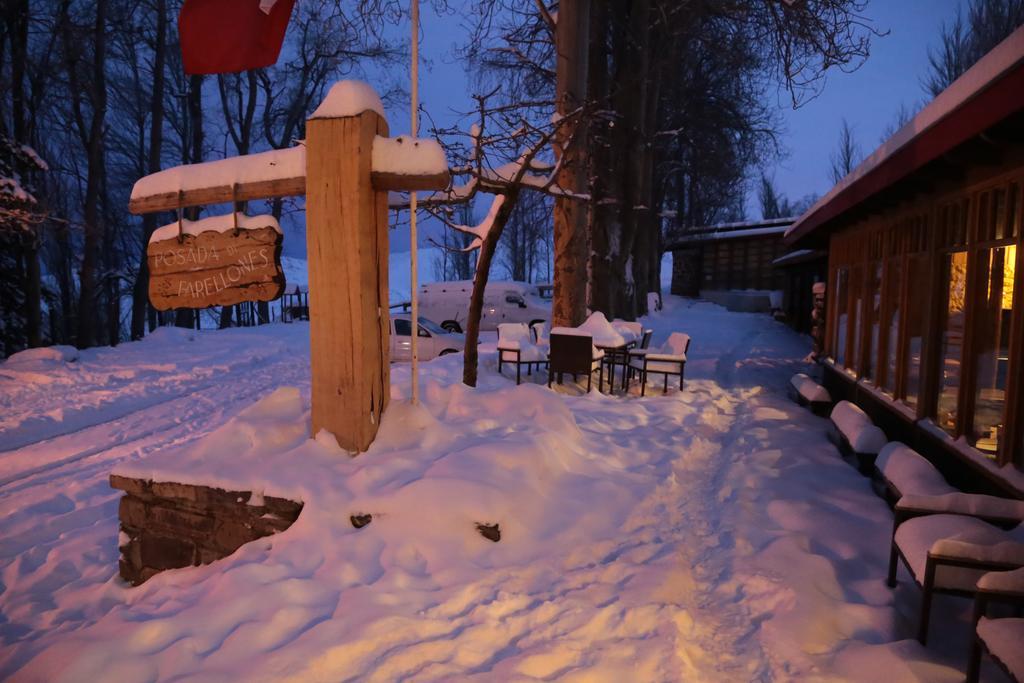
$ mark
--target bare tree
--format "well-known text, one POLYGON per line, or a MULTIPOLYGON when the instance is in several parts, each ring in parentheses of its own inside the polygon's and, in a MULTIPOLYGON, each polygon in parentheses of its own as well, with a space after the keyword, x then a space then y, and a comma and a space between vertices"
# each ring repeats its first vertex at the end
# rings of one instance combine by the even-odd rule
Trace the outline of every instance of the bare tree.
POLYGON ((95 343, 96 317, 93 313, 98 302, 97 273, 100 246, 103 241, 105 227, 101 221, 100 209, 102 176, 104 172, 104 138, 107 107, 106 66, 107 46, 107 0, 97 0, 89 29, 77 25, 71 13, 71 0, 64 0, 61 6, 59 19, 62 33, 62 45, 74 125, 87 159, 87 167, 83 214, 84 243, 80 275, 79 314, 75 343, 82 349, 95 343), (85 47, 92 49, 91 59, 84 52, 85 47))
POLYGON ((463 382, 469 386, 476 386, 478 367, 478 338, 484 295, 497 246, 522 194, 526 192, 545 193, 553 197, 570 196, 580 201, 587 201, 586 195, 577 195, 558 185, 562 163, 567 157, 564 152, 579 143, 579 128, 574 125, 584 113, 583 107, 542 126, 536 126, 518 113, 521 107, 515 105, 489 105, 498 89, 486 95, 475 95, 479 120, 467 134, 454 128, 436 132, 448 139, 448 158, 456 161, 451 170, 453 177, 465 178, 465 182, 423 199, 421 206, 452 229, 473 237, 469 249, 478 250, 477 263, 467 320, 464 359, 463 382), (474 226, 458 224, 452 220, 453 206, 471 201, 480 193, 492 196, 490 207, 482 221, 474 226), (564 126, 572 126, 575 134, 565 140, 558 161, 547 160, 553 141, 564 126), (468 134, 469 144, 463 142, 468 134))
POLYGON ((933 98, 943 91, 987 53, 1024 23, 1024 0, 970 0, 965 18, 959 6, 952 19, 943 24, 937 48, 929 50, 929 72, 922 84, 925 91, 933 98))
POLYGON ((839 139, 837 148, 831 157, 830 172, 833 183, 838 183, 850 173, 859 163, 862 157, 859 147, 856 142, 851 128, 844 116, 841 125, 839 139))

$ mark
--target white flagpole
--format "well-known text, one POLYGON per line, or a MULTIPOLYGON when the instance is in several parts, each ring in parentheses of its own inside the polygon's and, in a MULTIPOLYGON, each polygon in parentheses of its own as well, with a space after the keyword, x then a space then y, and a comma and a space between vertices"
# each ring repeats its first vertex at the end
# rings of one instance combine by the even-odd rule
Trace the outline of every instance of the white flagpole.
MULTIPOLYGON (((410 225, 411 269, 410 279, 412 324, 411 329, 411 400, 414 405, 418 403, 419 384, 418 379, 418 272, 417 235, 417 194, 414 190, 410 194, 410 225)), ((414 140, 417 136, 418 80, 418 62, 419 0, 411 0, 411 22, 412 26, 411 49, 411 135, 414 140)))

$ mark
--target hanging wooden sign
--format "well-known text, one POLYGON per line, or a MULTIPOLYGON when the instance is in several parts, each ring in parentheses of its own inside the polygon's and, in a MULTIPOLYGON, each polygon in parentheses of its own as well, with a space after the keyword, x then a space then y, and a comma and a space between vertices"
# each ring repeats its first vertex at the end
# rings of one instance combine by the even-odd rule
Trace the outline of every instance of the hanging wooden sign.
POLYGON ((239 214, 234 217, 229 214, 167 225, 154 232, 147 247, 147 258, 150 272, 149 297, 153 307, 160 311, 178 308, 200 309, 218 305, 231 305, 247 301, 270 301, 282 296, 286 280, 280 264, 282 233, 275 218, 268 215, 249 217, 239 214))

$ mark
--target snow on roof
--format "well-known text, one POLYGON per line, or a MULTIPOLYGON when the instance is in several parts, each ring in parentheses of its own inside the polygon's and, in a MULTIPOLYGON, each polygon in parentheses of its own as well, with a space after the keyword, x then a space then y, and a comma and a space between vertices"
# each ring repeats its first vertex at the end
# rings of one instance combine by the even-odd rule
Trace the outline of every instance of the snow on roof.
MULTIPOLYGON (((182 220, 182 234, 195 236, 207 231, 224 232, 234 229, 234 221, 231 214, 214 215, 196 221, 182 220)), ((254 229, 272 227, 278 234, 282 232, 277 220, 271 215, 265 215, 248 216, 239 212, 237 216, 238 228, 254 229)), ((179 233, 179 224, 175 222, 159 228, 152 233, 149 241, 150 245, 155 242, 177 237, 179 233)))
POLYGON ((205 189, 214 187, 295 178, 304 178, 306 173, 306 160, 305 147, 301 145, 285 149, 274 150, 218 160, 174 167, 140 178, 134 185, 131 196, 132 200, 168 193, 205 189))
POLYGON ((789 226, 789 222, 782 224, 742 229, 738 229, 730 225, 744 225, 742 224, 733 224, 715 229, 701 229, 701 231, 684 233, 679 235, 673 239, 669 239, 666 249, 671 250, 683 245, 714 241, 718 241, 745 238, 777 235, 781 236, 785 234, 789 226))
POLYGON ((800 249, 789 252, 779 257, 772 261, 772 265, 776 266, 780 266, 805 262, 821 257, 825 257, 825 252, 820 250, 804 249, 800 249))
POLYGON ((415 138, 400 136, 393 138, 376 136, 373 143, 372 154, 372 168, 374 173, 385 173, 399 175, 422 175, 446 173, 449 167, 443 148, 436 140, 415 138))
POLYGON ((383 105, 378 95, 372 86, 362 81, 354 80, 344 80, 333 84, 326 96, 319 106, 310 117, 311 119, 326 118, 335 118, 355 116, 367 111, 373 111, 379 114, 382 118, 386 118, 383 105))
MULTIPOLYGON (((1003 76, 1019 67, 1024 59, 1024 27, 1020 27, 988 53, 879 147, 801 216, 788 230, 786 236, 787 242, 792 242, 855 206, 900 177, 894 177, 878 188, 861 187, 863 196, 851 198, 848 206, 836 201, 849 192, 853 196, 869 175, 890 164, 896 156, 936 127, 939 123, 949 119, 1003 76)), ((972 121, 965 121, 969 134, 953 137, 949 135, 927 155, 915 154, 903 161, 907 167, 899 176, 904 176, 996 122, 980 116, 972 121)), ((1024 107, 1024 99, 1018 94, 1015 98, 1016 111, 1024 107)))

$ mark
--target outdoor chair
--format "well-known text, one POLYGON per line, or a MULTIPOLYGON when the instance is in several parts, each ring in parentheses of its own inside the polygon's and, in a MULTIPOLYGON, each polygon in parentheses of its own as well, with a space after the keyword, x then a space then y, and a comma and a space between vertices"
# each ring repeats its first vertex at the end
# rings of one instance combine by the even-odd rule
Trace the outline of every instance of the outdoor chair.
POLYGON ((825 417, 829 414, 832 404, 831 397, 826 389, 804 373, 798 373, 790 379, 789 392, 791 399, 800 405, 809 408, 816 416, 825 417))
POLYGON ((663 393, 667 393, 668 381, 671 376, 678 376, 680 392, 683 387, 685 365, 691 341, 690 336, 684 333, 674 332, 669 337, 665 344, 660 348, 654 349, 633 349, 629 353, 626 384, 636 374, 640 374, 641 382, 641 396, 645 396, 648 374, 659 374, 664 376, 664 382, 663 393))
POLYGON ((957 492, 957 489, 949 485, 932 463, 911 448, 900 442, 896 441, 887 444, 882 448, 875 463, 877 476, 882 488, 880 495, 893 508, 903 495, 917 496, 937 496, 957 492))
POLYGON ((546 355, 550 349, 550 336, 551 328, 549 322, 535 322, 530 327, 533 338, 533 343, 543 350, 546 355))
POLYGON ((521 384, 521 369, 525 364, 528 375, 532 374, 533 365, 537 365, 538 372, 541 364, 546 362, 545 353, 541 348, 533 343, 531 332, 528 325, 524 323, 506 323, 498 325, 498 371, 500 375, 504 364, 514 365, 516 369, 516 385, 521 384))
POLYGON ((548 384, 550 388, 554 375, 558 375, 558 383, 562 384, 563 374, 572 374, 574 379, 579 375, 586 375, 588 394, 592 386, 592 374, 596 369, 599 373, 599 392, 603 386, 604 353, 594 347, 592 336, 579 334, 573 328, 553 328, 550 337, 550 350, 548 366, 548 384))
POLYGON ((939 593, 971 597, 975 595, 977 582, 985 572, 1011 570, 1024 566, 1024 502, 985 495, 956 492, 933 496, 902 496, 895 508, 887 584, 892 588, 896 585, 898 561, 902 561, 922 591, 917 639, 926 645, 931 604, 934 594, 939 593))
POLYGON ((832 428, 827 435, 836 445, 843 456, 855 460, 859 471, 866 476, 872 475, 878 454, 887 442, 886 436, 857 405, 845 400, 837 403, 830 416, 832 428))
POLYGON ((987 615, 989 603, 998 602, 1016 606, 1019 616, 1024 608, 1024 568, 1011 571, 986 573, 977 583, 975 597, 974 619, 975 631, 968 662, 966 680, 970 683, 976 683, 979 679, 981 657, 984 651, 1014 681, 1024 681, 1024 618, 992 618, 987 615))

